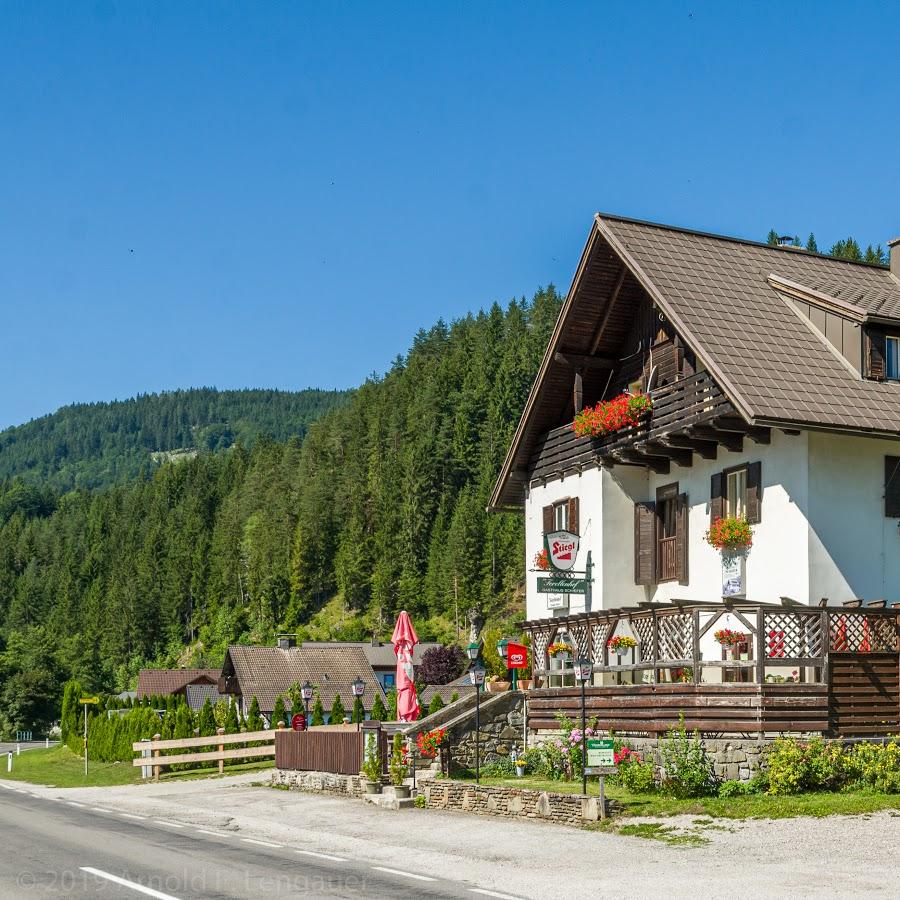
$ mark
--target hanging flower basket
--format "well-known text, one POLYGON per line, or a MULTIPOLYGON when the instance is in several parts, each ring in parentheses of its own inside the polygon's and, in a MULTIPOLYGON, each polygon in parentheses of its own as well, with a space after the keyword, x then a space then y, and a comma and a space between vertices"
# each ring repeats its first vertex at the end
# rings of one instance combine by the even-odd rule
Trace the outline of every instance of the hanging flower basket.
POLYGON ((548 653, 551 658, 559 658, 563 660, 568 658, 572 651, 572 647, 568 643, 562 642, 554 642, 548 648, 548 653))
POLYGON ((728 647, 743 643, 747 641, 747 634, 742 632, 724 628, 714 632, 714 639, 721 645, 728 647))
POLYGON ((752 529, 746 518, 730 516, 716 519, 704 536, 706 541, 715 548, 727 552, 740 552, 749 549, 752 545, 752 529))
POLYGON ((607 645, 610 650, 616 653, 620 656, 624 655, 627 651, 636 647, 636 640, 632 637, 628 635, 618 635, 613 637, 608 641, 607 645))
POLYGON ((651 412, 652 401, 649 395, 624 393, 610 400, 598 402, 595 407, 587 407, 575 416, 572 428, 579 437, 589 436, 595 437, 615 432, 627 427, 638 425, 643 417, 651 412))
POLYGON ((547 549, 543 548, 534 556, 533 563, 535 568, 541 571, 550 571, 550 565, 549 555, 547 549))

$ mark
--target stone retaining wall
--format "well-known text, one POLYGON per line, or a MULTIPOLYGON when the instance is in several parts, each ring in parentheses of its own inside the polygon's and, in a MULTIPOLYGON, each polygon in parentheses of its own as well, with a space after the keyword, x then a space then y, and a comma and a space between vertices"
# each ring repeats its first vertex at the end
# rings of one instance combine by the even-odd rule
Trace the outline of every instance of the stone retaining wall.
MULTIPOLYGON (((481 710, 479 732, 479 756, 481 766, 509 757, 514 749, 521 754, 523 747, 523 713, 524 695, 520 692, 510 692, 500 695, 502 699, 481 710)), ((474 708, 469 716, 448 728, 447 740, 451 756, 451 774, 462 769, 475 770, 475 743, 474 708)), ((492 698, 496 695, 486 694, 483 699, 492 698)))
POLYGON ((362 796, 365 792, 365 778, 360 775, 344 775, 321 772, 301 771, 282 769, 275 769, 270 781, 274 785, 283 785, 295 790, 316 793, 328 793, 341 794, 349 796, 362 796))
MULTIPOLYGON (((570 826, 580 826, 600 819, 599 798, 565 794, 558 794, 535 790, 500 786, 479 786, 466 782, 438 780, 425 782, 420 785, 420 794, 424 795, 427 808, 450 810, 512 818, 518 818, 547 821, 570 826)), ((607 800, 607 813, 611 805, 607 800)))

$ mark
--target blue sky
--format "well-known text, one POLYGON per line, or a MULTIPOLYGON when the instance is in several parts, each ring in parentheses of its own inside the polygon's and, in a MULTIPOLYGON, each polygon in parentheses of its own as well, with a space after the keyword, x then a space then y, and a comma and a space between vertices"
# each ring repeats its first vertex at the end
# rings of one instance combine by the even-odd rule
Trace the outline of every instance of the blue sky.
POLYGON ((351 387, 407 349, 417 328, 553 283, 566 289, 596 209, 761 239, 770 227, 804 236, 814 230, 822 246, 851 233, 862 242, 884 242, 900 232, 900 16, 894 3, 456 3, 120 2, 0 2, 0 428, 66 405, 186 386, 351 387))

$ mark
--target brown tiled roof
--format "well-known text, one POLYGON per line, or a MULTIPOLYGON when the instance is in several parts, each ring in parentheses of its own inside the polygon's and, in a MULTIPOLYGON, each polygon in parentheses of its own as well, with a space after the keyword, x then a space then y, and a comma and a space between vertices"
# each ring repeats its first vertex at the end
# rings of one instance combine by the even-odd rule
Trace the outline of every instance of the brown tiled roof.
POLYGON ((140 669, 136 692, 137 696, 167 695, 182 692, 188 684, 216 684, 222 671, 218 669, 181 669, 140 669))
POLYGON ((428 707, 434 695, 439 694, 445 705, 449 704, 454 693, 460 698, 464 697, 473 692, 475 687, 468 681, 468 675, 463 678, 445 685, 429 685, 424 687, 420 696, 420 701, 422 708, 422 715, 427 714, 428 707))
POLYGON ((223 676, 235 676, 241 695, 248 700, 256 695, 262 712, 271 712, 278 696, 286 693, 294 683, 302 684, 307 681, 316 686, 327 713, 336 695, 340 694, 343 705, 349 714, 354 702, 351 684, 359 676, 366 684, 363 702, 366 709, 370 710, 377 692, 383 696, 372 668, 359 646, 321 645, 296 647, 288 649, 267 647, 232 646, 228 650, 223 668, 223 676))
MULTIPOLYGON (((387 641, 374 644, 370 641, 350 642, 320 642, 309 641, 301 643, 301 648, 326 647, 359 647, 363 652, 371 665, 376 669, 396 668, 396 659, 392 643, 387 641)), ((415 666, 419 665, 423 654, 430 648, 440 646, 438 642, 422 642, 414 646, 413 653, 413 662, 415 666)))
MULTIPOLYGON (((641 296, 648 293, 746 419, 766 423, 872 432, 894 436, 900 434, 900 385, 861 379, 768 280, 773 276, 863 310, 868 316, 900 317, 900 281, 884 267, 851 262, 811 253, 598 213, 490 502, 492 508, 515 508, 524 497, 524 476, 540 435, 571 420, 572 370, 555 356, 560 352, 616 357, 631 330, 632 309, 641 296), (598 324, 611 315, 601 343, 590 346, 598 324), (614 294, 620 297, 614 311, 608 304, 614 294)), ((608 373, 601 368, 584 376, 585 393, 601 393, 608 373)))

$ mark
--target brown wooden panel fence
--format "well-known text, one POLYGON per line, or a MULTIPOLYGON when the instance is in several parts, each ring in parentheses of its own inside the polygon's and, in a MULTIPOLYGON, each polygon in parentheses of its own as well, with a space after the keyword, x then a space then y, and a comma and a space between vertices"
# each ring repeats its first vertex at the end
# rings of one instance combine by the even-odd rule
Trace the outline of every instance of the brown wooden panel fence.
POLYGON ((900 666, 897 653, 872 653, 865 655, 834 653, 830 656, 829 677, 830 715, 832 733, 849 736, 881 735, 900 732, 900 666))
POLYGON ((310 730, 305 732, 283 731, 277 733, 275 743, 275 763, 277 768, 306 771, 317 771, 357 776, 361 771, 363 747, 363 734, 359 731, 322 731, 310 730))
MULTIPOLYGON (((811 731, 825 731, 829 728, 827 687, 820 684, 729 684, 725 685, 660 684, 656 685, 623 685, 588 688, 586 692, 587 717, 597 717, 599 727, 604 730, 658 734, 678 725, 680 713, 684 715, 686 728, 708 733, 749 733, 811 731)), ((528 697, 528 726, 537 730, 558 728, 555 714, 558 710, 575 721, 579 719, 581 706, 580 689, 568 687, 532 691, 528 697)))

